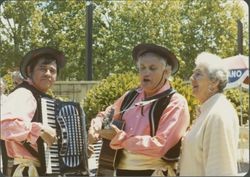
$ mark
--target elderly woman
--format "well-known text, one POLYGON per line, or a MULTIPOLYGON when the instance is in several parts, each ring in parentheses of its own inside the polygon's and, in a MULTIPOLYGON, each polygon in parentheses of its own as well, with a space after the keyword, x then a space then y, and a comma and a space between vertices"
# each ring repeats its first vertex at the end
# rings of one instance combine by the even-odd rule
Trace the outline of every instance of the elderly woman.
POLYGON ((199 54, 195 62, 196 66, 191 77, 191 81, 193 94, 199 101, 201 105, 198 117, 191 127, 190 131, 186 135, 183 141, 182 152, 180 166, 180 176, 228 176, 230 175, 237 176, 237 149, 239 133, 239 126, 237 113, 230 102, 223 93, 223 90, 227 83, 227 71, 224 69, 221 58, 215 55, 204 52, 199 54))

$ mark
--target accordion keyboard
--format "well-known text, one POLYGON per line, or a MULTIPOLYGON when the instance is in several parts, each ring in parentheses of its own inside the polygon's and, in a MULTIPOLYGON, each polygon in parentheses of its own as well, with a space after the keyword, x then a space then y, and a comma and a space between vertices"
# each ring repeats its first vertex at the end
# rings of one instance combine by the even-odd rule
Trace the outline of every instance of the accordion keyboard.
MULTIPOLYGON (((46 143, 44 143, 45 155, 46 173, 47 174, 58 174, 60 173, 59 164, 59 157, 58 142, 56 142, 49 148, 48 148, 46 143)), ((55 129, 58 127, 56 127, 55 110, 55 103, 53 100, 46 98, 41 98, 41 102, 42 116, 43 124, 49 125, 51 127, 55 129)))

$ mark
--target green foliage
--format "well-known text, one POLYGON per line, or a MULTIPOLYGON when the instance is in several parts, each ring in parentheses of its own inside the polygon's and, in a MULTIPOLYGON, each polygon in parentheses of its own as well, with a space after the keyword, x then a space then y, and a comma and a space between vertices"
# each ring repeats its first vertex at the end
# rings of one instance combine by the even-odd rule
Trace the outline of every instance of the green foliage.
POLYGON ((96 19, 100 19, 94 25, 94 41, 96 41, 96 45, 94 47, 94 57, 95 59, 94 68, 104 68, 101 70, 97 70, 97 77, 100 78, 108 75, 110 68, 113 72, 118 73, 129 70, 134 69, 131 54, 133 47, 140 42, 146 42, 151 43, 155 42, 169 47, 169 48, 173 49, 180 39, 181 35, 179 32, 180 26, 177 22, 179 21, 178 11, 179 9, 178 3, 172 3, 172 1, 123 1, 112 1, 106 4, 101 4, 95 9, 96 19), (105 61, 110 61, 112 59, 112 63, 105 61), (102 20, 104 17, 106 20, 102 20))
POLYGON ((92 87, 88 92, 85 98, 81 104, 83 104, 83 107, 87 117, 87 122, 88 122, 94 117, 95 117, 98 112, 101 111, 105 110, 106 107, 114 103, 114 101, 124 94, 127 91, 138 86, 139 83, 138 78, 135 73, 130 72, 126 72, 128 73, 117 74, 113 74, 108 77, 107 78, 102 80, 99 84, 92 87))
MULTIPOLYGON (((177 75, 186 80, 190 74, 193 68, 194 60, 198 53, 206 50, 218 54, 222 57, 228 57, 237 54, 237 20, 243 21, 243 45, 244 49, 243 54, 247 55, 249 41, 248 32, 249 21, 243 15, 243 11, 239 4, 239 0, 215 0, 211 1, 197 0, 158 0, 136 1, 132 0, 122 1, 115 1, 93 0, 93 28, 92 32, 93 42, 93 80, 100 80, 109 76, 110 72, 119 73, 136 70, 131 55, 131 51, 136 44, 143 42, 152 42, 166 46, 172 50, 177 56, 180 61, 180 71, 177 75)), ((5 75, 11 69, 18 68, 21 58, 25 53, 31 49, 42 46, 52 46, 63 51, 67 58, 67 62, 66 66, 61 73, 59 80, 85 80, 86 62, 86 1, 72 0, 67 1, 57 0, 50 1, 32 0, 28 1, 4 1, 1 6, 0 17, 0 54, 1 58, 0 67, 0 76, 5 75)))
POLYGON ((5 20, 0 20, 1 34, 0 52, 1 58, 1 66, 0 70, 2 75, 6 74, 10 68, 17 68, 23 55, 31 49, 44 46, 49 46, 57 48, 65 53, 68 63, 59 77, 59 79, 65 79, 82 80, 84 76, 85 39, 85 1, 71 0, 73 1, 63 1, 59 0, 49 1, 29 0, 31 1, 5 1, 2 5, 4 10, 0 12, 0 17, 5 20))
POLYGON ((189 83, 183 81, 181 78, 177 77, 176 77, 172 83, 173 87, 174 88, 182 95, 187 99, 190 115, 191 123, 196 117, 196 110, 198 105, 198 101, 197 100, 192 94, 192 89, 189 83))
POLYGON ((226 90, 225 93, 227 97, 232 103, 237 111, 238 115, 238 116, 241 122, 241 117, 242 115, 243 124, 245 124, 249 118, 249 92, 243 92, 240 88, 236 88, 234 89, 226 90))
POLYGON ((12 78, 11 73, 9 73, 3 76, 3 77, 5 84, 5 94, 7 94, 7 96, 10 92, 11 91, 14 89, 13 79, 12 78))
POLYGON ((183 79, 187 79, 190 74, 192 67, 194 63, 194 59, 198 53, 205 51, 211 52, 219 55, 224 58, 238 54, 236 41, 237 37, 237 20, 243 16, 243 12, 237 3, 232 1, 229 4, 227 0, 217 0, 209 1, 195 0, 193 1, 182 1, 183 8, 181 12, 181 20, 183 24, 181 27, 182 39, 182 44, 181 48, 180 53, 181 58, 185 64, 181 67, 180 71, 180 75, 183 79))
POLYGON ((7 74, 10 69, 17 68, 20 62, 20 58, 24 55, 23 51, 25 51, 30 44, 29 43, 30 38, 30 34, 32 30, 31 20, 32 14, 36 14, 35 6, 32 1, 6 1, 2 4, 0 14, 1 18, 0 22, 1 36, 0 34, 1 39, 0 46, 1 66, 0 71, 1 69, 1 75, 7 74))

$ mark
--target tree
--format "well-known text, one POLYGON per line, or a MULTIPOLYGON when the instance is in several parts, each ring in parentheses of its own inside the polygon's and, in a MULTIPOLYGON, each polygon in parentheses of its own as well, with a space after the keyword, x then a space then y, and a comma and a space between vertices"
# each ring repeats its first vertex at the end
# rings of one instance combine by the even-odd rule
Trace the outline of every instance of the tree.
MULTIPOLYGON (((156 1, 126 1, 112 2, 100 5, 99 9, 94 10, 99 20, 97 24, 96 40, 96 45, 94 49, 95 53, 95 68, 102 68, 99 75, 97 72, 98 78, 108 74, 110 70, 117 73, 121 71, 134 69, 131 57, 131 52, 134 46, 140 42, 154 42, 169 47, 176 54, 180 61, 181 66, 179 74, 183 79, 188 79, 193 68, 194 60, 198 53, 206 50, 225 57, 235 54, 237 47, 236 39, 237 37, 237 27, 236 22, 238 18, 243 18, 243 14, 240 7, 237 3, 230 3, 226 0, 205 1, 199 0, 192 1, 188 0, 184 1, 165 1, 160 0, 156 1), (113 60, 116 65, 111 65, 113 60)), ((249 40, 245 37, 245 41, 249 40)))
POLYGON ((243 17, 243 13, 238 5, 234 3, 230 3, 226 0, 203 1, 197 0, 192 1, 186 1, 183 4, 183 10, 181 14, 182 18, 182 25, 181 30, 183 45, 180 51, 180 55, 185 63, 185 67, 181 67, 181 77, 187 79, 187 76, 189 76, 194 64, 194 59, 198 53, 205 51, 211 52, 217 54, 222 57, 228 57, 236 54, 237 48, 237 18, 243 17))
MULTIPOLYGON (((194 60, 197 54, 205 50, 209 51, 224 57, 235 55, 237 50, 237 20, 243 20, 244 24, 244 36, 243 40, 245 54, 247 55, 249 40, 246 25, 249 22, 243 19, 243 13, 238 0, 231 1, 223 0, 203 1, 205 0, 162 0, 134 1, 130 0, 124 1, 118 1, 92 0, 95 6, 93 20, 93 80, 100 80, 105 78, 112 73, 119 73, 130 70, 136 70, 131 56, 131 52, 134 46, 141 42, 150 42, 160 44, 167 47, 175 53, 180 61, 180 72, 177 73, 181 78, 188 79, 193 68, 194 60)), ((8 70, 18 67, 20 60, 24 53, 33 48, 46 45, 55 47, 63 51, 67 58, 67 64, 60 76, 59 80, 84 80, 86 67, 85 64, 85 31, 86 16, 85 11, 86 5, 86 1, 73 0, 68 1, 54 0, 45 1, 33 0, 28 1, 5 1, 2 6, 0 17, 0 32, 1 75, 5 74, 8 70)))
POLYGON ((1 30, 0 40, 1 68, 1 74, 3 74, 7 72, 9 68, 17 67, 17 63, 19 63, 19 59, 22 55, 27 43, 29 43, 30 39, 31 23, 30 15, 34 13, 35 9, 33 5, 29 2, 23 1, 19 1, 15 3, 10 2, 6 3, 4 3, 4 11, 1 10, 1 15, 0 32, 1 30))
POLYGON ((11 21, 17 29, 12 29, 11 25, 5 27, 5 23, 2 19, 1 24, 3 28, 7 32, 1 35, 1 39, 7 39, 5 40, 1 40, 3 45, 7 42, 6 47, 0 49, 0 50, 4 57, 10 60, 4 60, 1 70, 1 73, 6 73, 7 69, 18 66, 21 58, 28 50, 38 47, 47 46, 55 47, 64 52, 67 58, 67 66, 61 73, 60 78, 65 79, 82 80, 84 71, 84 53, 85 31, 84 33, 85 26, 84 9, 85 3, 76 1, 50 1, 46 2, 42 1, 33 0, 31 1, 12 1, 4 3, 4 10, 1 15, 8 21, 11 21), (9 54, 4 50, 8 47, 14 49, 18 49, 13 54, 20 54, 15 59, 11 58, 9 54), (10 31, 11 29, 11 34, 6 33, 10 31), (7 63, 11 60, 11 64, 7 63), (18 36, 17 41, 15 36, 18 36), (13 41, 16 41, 13 46, 13 41), (17 30, 19 33, 15 34, 17 30), (18 11, 15 9, 21 9, 18 11))

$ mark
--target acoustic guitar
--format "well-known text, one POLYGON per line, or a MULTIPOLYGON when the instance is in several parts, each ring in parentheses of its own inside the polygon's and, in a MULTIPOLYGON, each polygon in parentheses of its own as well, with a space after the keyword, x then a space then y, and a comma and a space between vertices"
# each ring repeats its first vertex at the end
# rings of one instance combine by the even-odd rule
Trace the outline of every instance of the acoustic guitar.
MULTIPOLYGON (((102 145, 99 158, 99 161, 97 173, 98 176, 113 176, 116 164, 116 160, 118 152, 118 150, 115 150, 111 149, 109 145, 112 138, 112 137, 107 139, 106 138, 102 138, 102 145)), ((103 131, 110 132, 114 131, 111 129, 110 124, 112 124, 116 126, 120 129, 123 129, 125 124, 123 120, 112 120, 114 114, 114 110, 111 110, 109 115, 108 115, 104 118, 103 125, 103 131)))

